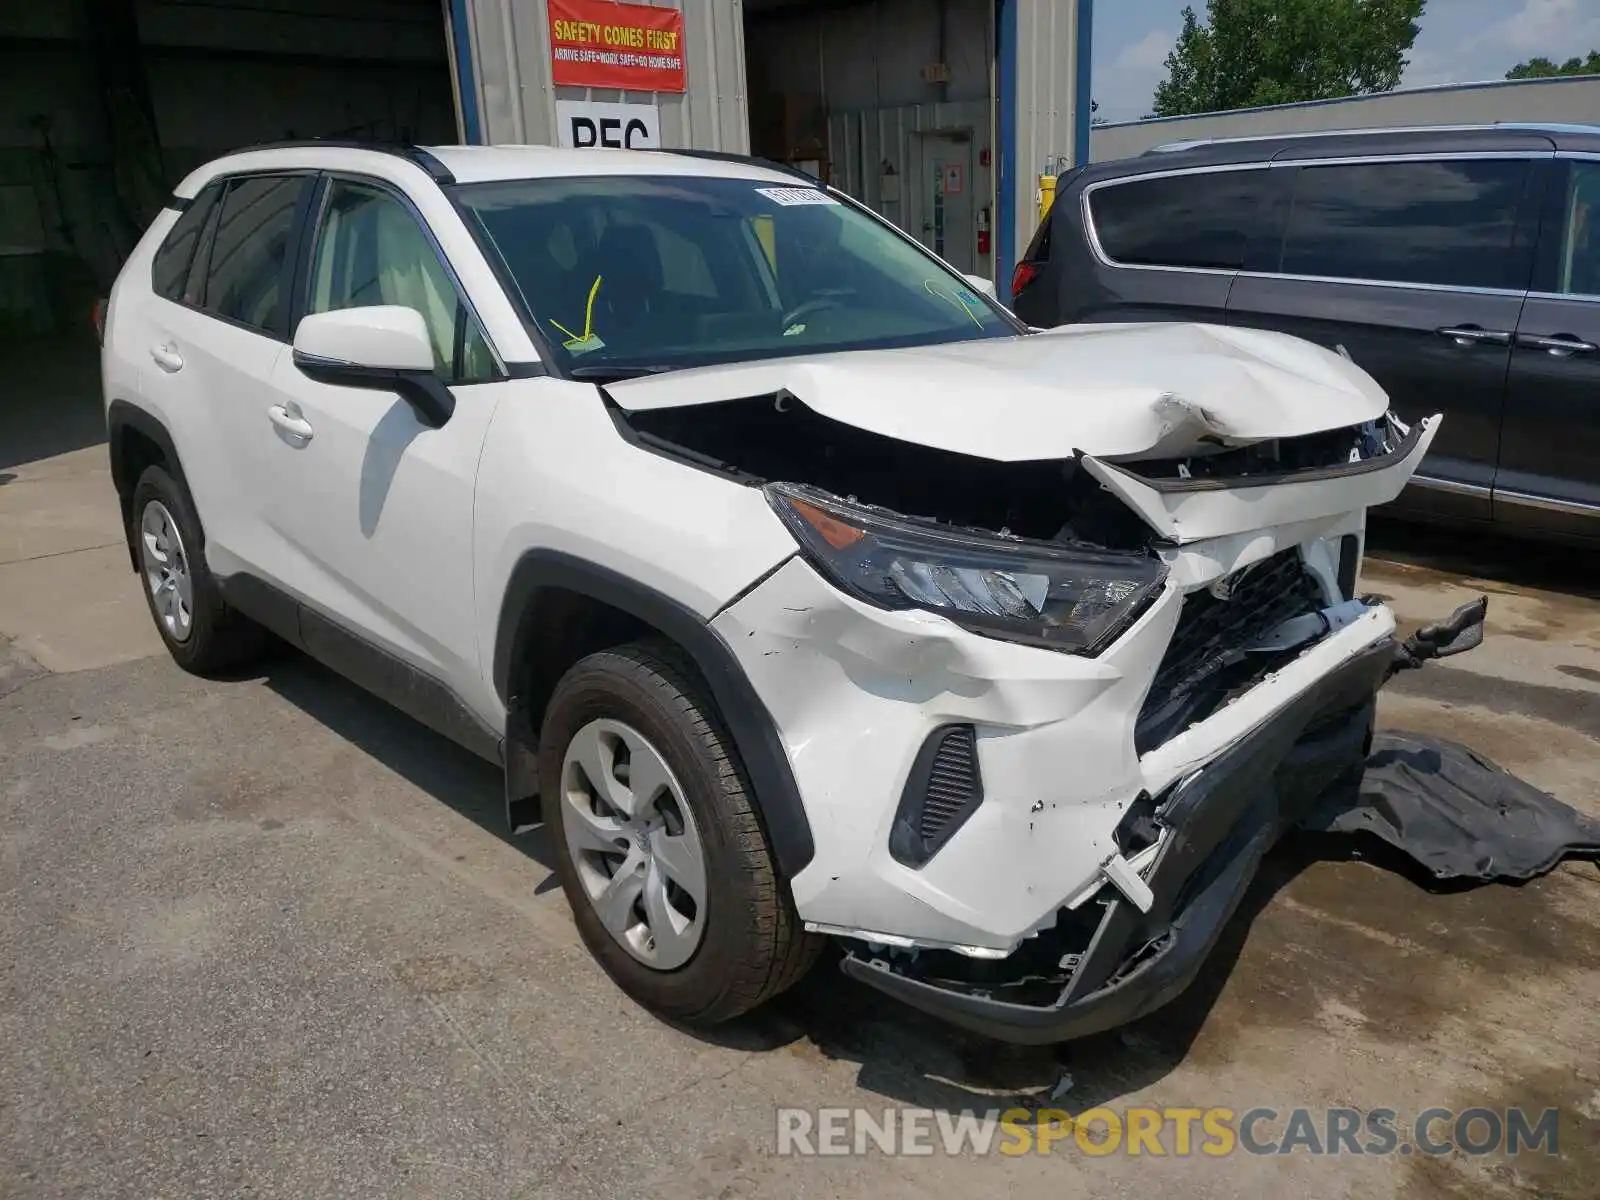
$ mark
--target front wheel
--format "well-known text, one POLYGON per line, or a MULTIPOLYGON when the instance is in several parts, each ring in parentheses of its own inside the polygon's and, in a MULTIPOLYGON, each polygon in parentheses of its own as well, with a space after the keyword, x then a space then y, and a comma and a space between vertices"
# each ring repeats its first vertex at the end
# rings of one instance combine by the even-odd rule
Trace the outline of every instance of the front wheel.
POLYGON ((692 667, 672 645, 645 641, 601 652, 581 660, 561 679, 547 707, 540 740, 541 806, 556 849, 559 873, 583 942, 620 987, 640 1003, 669 1017, 707 1026, 739 1016, 793 984, 814 961, 822 940, 804 932, 760 827, 738 757, 692 667))

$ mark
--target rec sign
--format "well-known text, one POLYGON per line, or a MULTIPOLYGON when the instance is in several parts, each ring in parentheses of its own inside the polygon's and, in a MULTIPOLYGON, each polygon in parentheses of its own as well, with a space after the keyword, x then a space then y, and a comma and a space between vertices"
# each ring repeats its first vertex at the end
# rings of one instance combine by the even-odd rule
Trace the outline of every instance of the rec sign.
POLYGON ((660 149, 660 111, 653 105, 558 100, 557 105, 559 145, 570 148, 660 149))
POLYGON ((553 81, 555 85, 654 92, 686 92, 683 11, 610 0, 547 0, 550 28, 553 81))

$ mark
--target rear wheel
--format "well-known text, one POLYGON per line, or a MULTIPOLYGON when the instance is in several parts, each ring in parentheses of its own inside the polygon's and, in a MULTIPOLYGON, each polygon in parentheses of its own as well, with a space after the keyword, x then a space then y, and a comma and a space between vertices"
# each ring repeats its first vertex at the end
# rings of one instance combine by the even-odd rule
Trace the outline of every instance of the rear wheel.
POLYGON ((150 466, 140 476, 133 495, 131 529, 147 602, 158 632, 174 660, 187 671, 203 674, 240 666, 260 655, 267 643, 265 631, 226 605, 204 562, 199 528, 185 494, 162 467, 150 466))
POLYGON ((541 807, 555 844, 560 876, 584 943, 623 990, 648 1008, 687 1022, 710 1025, 740 1015, 789 987, 813 964, 822 940, 804 932, 755 814, 741 765, 698 678, 682 655, 668 643, 645 642, 601 652, 579 661, 560 681, 546 710, 540 744, 541 807))

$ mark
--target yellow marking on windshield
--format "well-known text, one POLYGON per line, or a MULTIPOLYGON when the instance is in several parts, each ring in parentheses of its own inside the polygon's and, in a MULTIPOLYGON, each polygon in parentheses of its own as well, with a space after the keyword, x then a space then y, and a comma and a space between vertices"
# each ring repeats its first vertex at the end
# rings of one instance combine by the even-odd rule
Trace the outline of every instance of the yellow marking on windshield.
POLYGON ((549 319, 549 324, 567 336, 568 341, 562 344, 569 349, 589 342, 593 336, 592 316, 595 301, 604 276, 597 275, 588 294, 584 325, 584 332, 579 336, 552 318, 549 319))
POLYGON ((982 322, 973 310, 957 296, 940 288, 939 281, 933 279, 926 279, 923 284, 924 288, 930 295, 946 301, 970 318, 981 330, 983 326, 982 322))
POLYGON ((761 214, 751 218, 753 230, 774 273, 777 273, 777 254, 775 240, 775 224, 773 216, 769 214, 761 214))

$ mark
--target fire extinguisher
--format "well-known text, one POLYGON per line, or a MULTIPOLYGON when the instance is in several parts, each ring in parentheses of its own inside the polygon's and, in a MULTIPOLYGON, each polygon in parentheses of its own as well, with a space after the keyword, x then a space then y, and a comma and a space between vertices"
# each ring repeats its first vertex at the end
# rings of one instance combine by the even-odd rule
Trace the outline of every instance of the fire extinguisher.
POLYGON ((977 252, 981 257, 990 254, 990 209, 985 206, 978 210, 977 229, 977 252))

